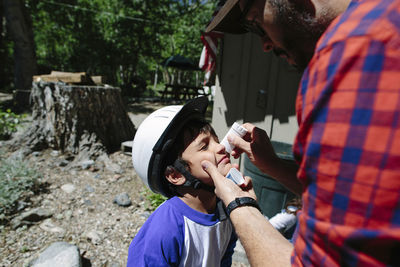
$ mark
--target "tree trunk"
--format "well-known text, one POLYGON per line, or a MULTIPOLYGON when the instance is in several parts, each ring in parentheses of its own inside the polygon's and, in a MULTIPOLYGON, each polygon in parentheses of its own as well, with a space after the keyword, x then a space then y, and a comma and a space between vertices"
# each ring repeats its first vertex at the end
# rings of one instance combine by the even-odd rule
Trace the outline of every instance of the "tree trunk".
POLYGON ((14 42, 15 75, 15 90, 30 90, 32 81, 32 76, 36 73, 37 69, 33 38, 32 23, 29 15, 24 5, 24 0, 3 0, 3 6, 7 28, 14 42))
POLYGON ((78 159, 95 159, 100 155, 118 150, 122 142, 133 139, 135 132, 135 128, 128 116, 124 108, 122 101, 120 89, 112 87, 67 85, 62 83, 40 82, 34 82, 32 89, 32 125, 19 139, 13 142, 15 148, 20 147, 29 148, 28 152, 41 150, 49 147, 67 154, 79 154, 78 159))

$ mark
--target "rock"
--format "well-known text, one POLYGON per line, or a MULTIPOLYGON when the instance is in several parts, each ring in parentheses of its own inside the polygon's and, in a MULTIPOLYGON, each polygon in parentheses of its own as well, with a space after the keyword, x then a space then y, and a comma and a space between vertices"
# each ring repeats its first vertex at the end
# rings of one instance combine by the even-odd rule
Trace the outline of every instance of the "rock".
POLYGON ((122 174, 123 172, 123 170, 121 166, 115 163, 113 163, 111 159, 105 154, 98 156, 98 161, 104 163, 106 170, 107 170, 116 174, 122 174))
POLYGON ((65 211, 64 215, 67 220, 68 218, 68 220, 73 216, 73 212, 70 210, 66 210, 68 211, 65 211))
POLYGON ((33 153, 32 151, 32 156, 37 157, 38 157, 42 154, 38 151, 34 151, 33 153))
POLYGON ((92 186, 88 185, 86 185, 85 190, 90 193, 93 193, 95 190, 92 186))
POLYGON ((54 224, 51 219, 46 219, 46 220, 42 222, 39 226, 42 230, 49 232, 56 233, 61 233, 61 234, 65 232, 66 231, 62 228, 54 224))
POLYGON ((102 233, 94 230, 90 230, 92 231, 86 232, 83 235, 83 237, 90 241, 94 244, 97 245, 101 243, 102 239, 102 237, 100 237, 104 234, 102 233))
POLYGON ((30 203, 29 203, 22 201, 18 201, 17 207, 17 211, 21 211, 25 209, 26 207, 30 206, 30 203))
POLYGON ((24 212, 18 216, 14 218, 11 222, 11 225, 13 229, 19 228, 20 226, 27 225, 31 225, 42 220, 46 219, 52 216, 51 212, 45 209, 41 208, 36 208, 29 211, 24 212))
POLYGON ((59 151, 55 150, 54 150, 49 154, 54 157, 55 157, 59 156, 59 151))
POLYGON ((120 165, 116 164, 117 163, 108 162, 107 164, 107 161, 105 166, 108 171, 118 174, 122 174, 123 172, 123 170, 120 165))
POLYGON ((114 180, 118 180, 123 176, 119 174, 115 174, 113 177, 114 180))
POLYGON ((53 202, 52 201, 48 199, 44 199, 42 202, 42 206, 51 206, 53 202))
POLYGON ((56 266, 71 267, 81 267, 82 265, 79 249, 77 246, 64 242, 55 242, 49 246, 46 250, 41 253, 38 258, 32 261, 27 265, 30 267, 52 267, 56 266))
POLYGON ((132 202, 131 201, 129 195, 125 192, 126 193, 122 193, 116 196, 114 200, 114 203, 118 204, 120 206, 126 207, 131 205, 132 202))
POLYGON ((81 168, 84 170, 88 169, 94 165, 96 163, 92 160, 85 160, 87 161, 82 161, 80 164, 81 168))
POLYGON ((69 194, 73 192, 75 190, 75 186, 72 184, 63 184, 65 185, 61 186, 61 189, 65 192, 69 194))
POLYGON ((69 163, 69 161, 65 160, 61 160, 63 161, 59 162, 58 166, 60 167, 64 167, 68 165, 69 163))
POLYGON ((23 160, 27 155, 31 154, 32 151, 28 148, 24 148, 20 149, 12 153, 10 157, 11 160, 23 160))
POLYGON ((73 155, 66 155, 65 158, 65 160, 69 161, 73 161, 75 158, 75 156, 73 155))

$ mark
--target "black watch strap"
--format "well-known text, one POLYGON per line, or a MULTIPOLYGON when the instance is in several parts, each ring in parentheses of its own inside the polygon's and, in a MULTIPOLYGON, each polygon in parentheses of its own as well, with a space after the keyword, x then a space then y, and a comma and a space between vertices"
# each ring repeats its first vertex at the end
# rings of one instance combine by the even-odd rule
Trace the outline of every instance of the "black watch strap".
POLYGON ((242 197, 240 198, 236 198, 231 202, 229 204, 226 209, 228 216, 229 216, 232 211, 237 208, 243 206, 252 206, 256 208, 261 212, 261 210, 257 202, 253 198, 247 197, 242 197))

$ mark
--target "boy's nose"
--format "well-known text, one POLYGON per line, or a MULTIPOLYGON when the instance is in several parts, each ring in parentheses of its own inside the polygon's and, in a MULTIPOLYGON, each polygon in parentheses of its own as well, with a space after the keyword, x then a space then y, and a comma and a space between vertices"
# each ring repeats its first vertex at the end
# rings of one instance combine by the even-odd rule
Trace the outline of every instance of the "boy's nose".
POLYGON ((216 143, 216 152, 219 154, 224 154, 226 153, 226 149, 225 146, 219 143, 216 143))

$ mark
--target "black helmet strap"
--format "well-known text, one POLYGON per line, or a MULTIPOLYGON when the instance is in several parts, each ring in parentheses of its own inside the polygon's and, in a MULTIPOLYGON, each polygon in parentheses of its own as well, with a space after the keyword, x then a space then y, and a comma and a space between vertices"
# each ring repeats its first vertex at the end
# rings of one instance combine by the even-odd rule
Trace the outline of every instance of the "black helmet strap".
POLYGON ((214 192, 215 188, 214 186, 210 186, 202 182, 197 178, 190 173, 182 163, 179 159, 176 159, 173 165, 177 170, 185 176, 186 180, 186 182, 182 185, 186 187, 191 187, 195 189, 203 189, 210 192, 214 192))

